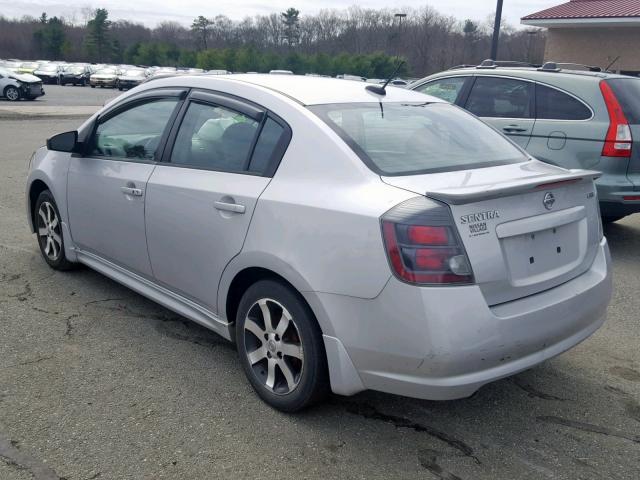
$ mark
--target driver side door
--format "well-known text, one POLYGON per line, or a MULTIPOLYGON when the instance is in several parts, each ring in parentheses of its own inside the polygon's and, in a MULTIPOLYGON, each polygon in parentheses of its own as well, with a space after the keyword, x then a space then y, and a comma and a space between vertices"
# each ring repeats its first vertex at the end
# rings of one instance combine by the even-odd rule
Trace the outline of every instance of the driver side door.
POLYGON ((72 157, 68 174, 67 200, 71 233, 74 243, 81 251, 101 258, 147 278, 152 278, 152 273, 147 250, 144 215, 147 183, 162 152, 166 137, 185 92, 164 90, 150 96, 145 95, 107 112, 98 119, 86 146, 85 155, 72 157))

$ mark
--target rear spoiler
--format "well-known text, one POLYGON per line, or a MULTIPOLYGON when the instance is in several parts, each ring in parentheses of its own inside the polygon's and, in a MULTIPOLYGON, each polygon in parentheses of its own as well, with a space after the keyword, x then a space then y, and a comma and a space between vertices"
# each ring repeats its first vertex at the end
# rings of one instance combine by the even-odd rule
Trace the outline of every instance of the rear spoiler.
POLYGON ((431 190, 426 192, 425 196, 450 204, 457 205, 503 197, 539 190, 550 190, 567 184, 579 182, 585 180, 594 180, 600 177, 603 173, 589 170, 573 169, 565 173, 554 175, 544 174, 533 178, 517 179, 511 182, 502 182, 495 184, 477 185, 466 187, 456 187, 431 190))

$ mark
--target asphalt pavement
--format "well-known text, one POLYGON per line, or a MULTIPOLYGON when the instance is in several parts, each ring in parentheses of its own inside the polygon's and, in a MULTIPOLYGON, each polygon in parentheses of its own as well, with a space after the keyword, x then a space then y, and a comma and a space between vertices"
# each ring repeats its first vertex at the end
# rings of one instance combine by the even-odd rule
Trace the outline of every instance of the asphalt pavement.
MULTIPOLYGON (((367 391, 350 398, 334 396, 327 403, 295 416, 273 411, 254 395, 237 361, 235 348, 216 335, 86 268, 64 273, 48 269, 26 224, 24 193, 28 157, 51 134, 75 128, 83 119, 0 119, 0 416, 0 480, 35 479, 49 480, 266 478, 281 479, 577 479, 636 479, 640 478, 640 214, 605 228, 613 256, 615 292, 605 327, 575 349, 519 375, 486 386, 469 399, 445 402, 424 401, 367 391)), ((56 87, 66 99, 74 91, 83 98, 66 100, 68 106, 85 105, 90 88, 56 87)))

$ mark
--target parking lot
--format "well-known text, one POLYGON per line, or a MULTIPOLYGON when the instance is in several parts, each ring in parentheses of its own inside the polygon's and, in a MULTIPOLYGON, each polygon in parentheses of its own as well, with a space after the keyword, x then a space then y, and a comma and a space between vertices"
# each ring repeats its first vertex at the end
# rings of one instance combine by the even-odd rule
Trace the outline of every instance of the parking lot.
POLYGON ((613 259, 615 289, 607 323, 595 335, 571 351, 526 372, 484 387, 470 399, 447 402, 424 401, 373 392, 364 392, 353 397, 333 397, 326 403, 299 415, 286 415, 270 409, 254 394, 237 361, 235 348, 210 332, 182 318, 87 268, 65 273, 51 271, 40 257, 35 238, 29 234, 25 216, 24 187, 29 156, 49 135, 76 128, 84 118, 72 117, 74 106, 100 106, 119 91, 47 85, 47 96, 33 102, 19 102, 17 106, 52 107, 57 119, 26 112, 17 118, 0 111, 1 174, 0 179, 0 420, 0 479, 62 479, 71 480, 133 478, 307 478, 384 479, 388 478, 493 479, 637 479, 640 474, 640 254, 640 214, 606 227, 613 259))

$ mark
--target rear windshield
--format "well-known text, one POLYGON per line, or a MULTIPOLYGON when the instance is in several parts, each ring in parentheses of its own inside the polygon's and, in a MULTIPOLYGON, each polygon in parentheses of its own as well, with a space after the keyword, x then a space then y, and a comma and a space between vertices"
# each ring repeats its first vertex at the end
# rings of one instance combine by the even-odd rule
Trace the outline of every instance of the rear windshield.
POLYGON ((630 78, 616 78, 616 79, 605 80, 611 87, 624 112, 625 116, 630 124, 640 124, 640 79, 630 78))
POLYGON ((356 103, 352 104, 331 104, 308 107, 332 128, 372 170, 382 175, 405 175, 469 169, 522 162, 527 160, 524 153, 492 128, 458 107, 443 103, 356 103))

